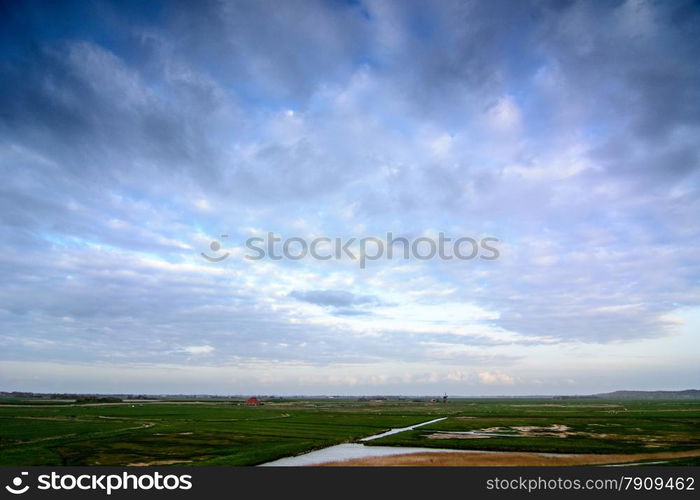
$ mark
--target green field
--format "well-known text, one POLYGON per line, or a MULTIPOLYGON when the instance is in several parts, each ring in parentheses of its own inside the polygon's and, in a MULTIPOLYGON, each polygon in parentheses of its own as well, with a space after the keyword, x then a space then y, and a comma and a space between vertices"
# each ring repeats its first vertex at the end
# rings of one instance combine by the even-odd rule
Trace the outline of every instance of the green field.
POLYGON ((558 453, 643 453, 669 451, 686 451, 700 448, 700 402, 666 401, 635 401, 613 402, 581 401, 565 403, 522 401, 501 401, 489 404, 477 403, 466 405, 460 415, 454 415, 443 421, 371 442, 372 445, 412 446, 501 451, 532 451, 558 453))
MULTIPOLYGON (((444 416, 447 420, 373 441, 369 445, 410 446, 488 450, 582 453, 641 453, 700 449, 700 400, 630 401, 501 399, 453 400, 446 404, 395 400, 368 402, 345 399, 314 399, 310 400, 270 401, 256 408, 232 402, 173 402, 106 404, 28 404, 0 406, 0 465, 116 465, 139 464, 252 465, 344 442, 349 442, 396 427, 402 427, 444 416)), ((696 464, 698 459, 683 459, 677 463, 696 464)))

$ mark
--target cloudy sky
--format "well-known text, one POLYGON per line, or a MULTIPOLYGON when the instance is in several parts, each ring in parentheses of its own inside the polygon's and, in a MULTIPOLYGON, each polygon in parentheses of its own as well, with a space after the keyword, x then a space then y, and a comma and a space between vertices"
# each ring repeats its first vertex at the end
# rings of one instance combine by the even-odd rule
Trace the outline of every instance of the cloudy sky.
POLYGON ((0 18, 0 390, 268 394, 452 394, 471 395, 585 393, 621 389, 682 389, 700 386, 700 7, 691 1, 288 1, 218 2, 6 2, 0 18), (439 235, 498 238, 499 259, 376 259, 362 269, 354 259, 247 260, 245 240, 272 232, 282 238, 400 236, 412 240, 439 235), (200 253, 230 256, 219 263, 206 261, 200 253))

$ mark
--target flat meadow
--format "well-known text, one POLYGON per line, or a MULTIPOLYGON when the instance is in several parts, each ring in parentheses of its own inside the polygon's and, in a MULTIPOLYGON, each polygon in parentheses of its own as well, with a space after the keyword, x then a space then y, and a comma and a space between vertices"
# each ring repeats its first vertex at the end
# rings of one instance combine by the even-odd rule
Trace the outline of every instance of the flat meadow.
MULTIPOLYGON (((569 400, 504 398, 456 399, 443 403, 390 399, 375 401, 335 398, 317 399, 264 400, 262 406, 250 407, 239 401, 167 401, 82 404, 66 402, 36 404, 31 401, 4 400, 0 406, 0 465, 253 465, 337 444, 357 442, 360 438, 446 416, 442 421, 365 443, 370 446, 402 446, 443 449, 581 454, 632 454, 674 452, 700 453, 700 400, 569 400)), ((666 461, 675 464, 698 465, 697 456, 666 461)))

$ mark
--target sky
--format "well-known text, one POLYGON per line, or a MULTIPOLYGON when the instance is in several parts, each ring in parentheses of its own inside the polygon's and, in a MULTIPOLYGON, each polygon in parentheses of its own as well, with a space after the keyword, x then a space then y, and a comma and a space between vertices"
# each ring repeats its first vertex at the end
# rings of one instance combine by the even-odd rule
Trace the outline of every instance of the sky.
POLYGON ((474 395, 587 394, 621 389, 674 390, 700 387, 700 6, 692 1, 356 1, 40 2, 2 2, 0 22, 0 391, 238 394, 431 394, 474 395), (447 237, 496 238, 497 259, 379 258, 360 266, 356 258, 251 259, 245 241, 271 233, 282 239, 401 237, 408 239, 447 237))

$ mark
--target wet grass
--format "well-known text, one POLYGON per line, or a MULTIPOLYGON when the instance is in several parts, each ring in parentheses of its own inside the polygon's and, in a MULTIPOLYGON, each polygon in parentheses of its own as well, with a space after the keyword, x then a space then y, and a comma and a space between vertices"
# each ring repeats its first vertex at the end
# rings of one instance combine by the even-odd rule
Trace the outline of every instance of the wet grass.
POLYGON ((700 401, 629 401, 601 403, 595 400, 571 403, 533 402, 515 402, 503 400, 485 404, 473 405, 443 421, 411 431, 373 441, 371 445, 383 445, 502 451, 530 451, 560 453, 635 453, 691 450, 700 448, 700 401), (552 431, 552 426, 566 426, 558 430, 552 431), (469 432, 480 434, 480 436, 469 436, 469 432))
POLYGON ((314 399, 270 402, 260 407, 248 407, 225 402, 140 403, 117 405, 29 405, 0 407, 0 465, 122 465, 140 463, 185 463, 191 465, 252 465, 344 442, 349 442, 396 427, 403 427, 446 415, 447 420, 370 442, 366 444, 490 450, 583 453, 630 453, 700 449, 700 401, 573 401, 497 399, 457 400, 444 405, 404 401, 367 402, 337 399, 314 399), (498 427, 511 435, 513 427, 567 425, 567 437, 548 436, 490 437, 486 439, 428 439, 431 434, 447 431, 462 432, 498 427))
POLYGON ((165 404, 149 403, 122 405, 48 407, 30 406, 0 408, 0 465, 119 465, 160 462, 185 462, 196 465, 252 465, 314 449, 350 441, 394 427, 411 425, 429 419, 418 410, 404 414, 391 411, 378 411, 367 405, 357 407, 352 403, 325 403, 300 401, 294 404, 271 404, 253 408, 226 403, 186 404, 165 404))

